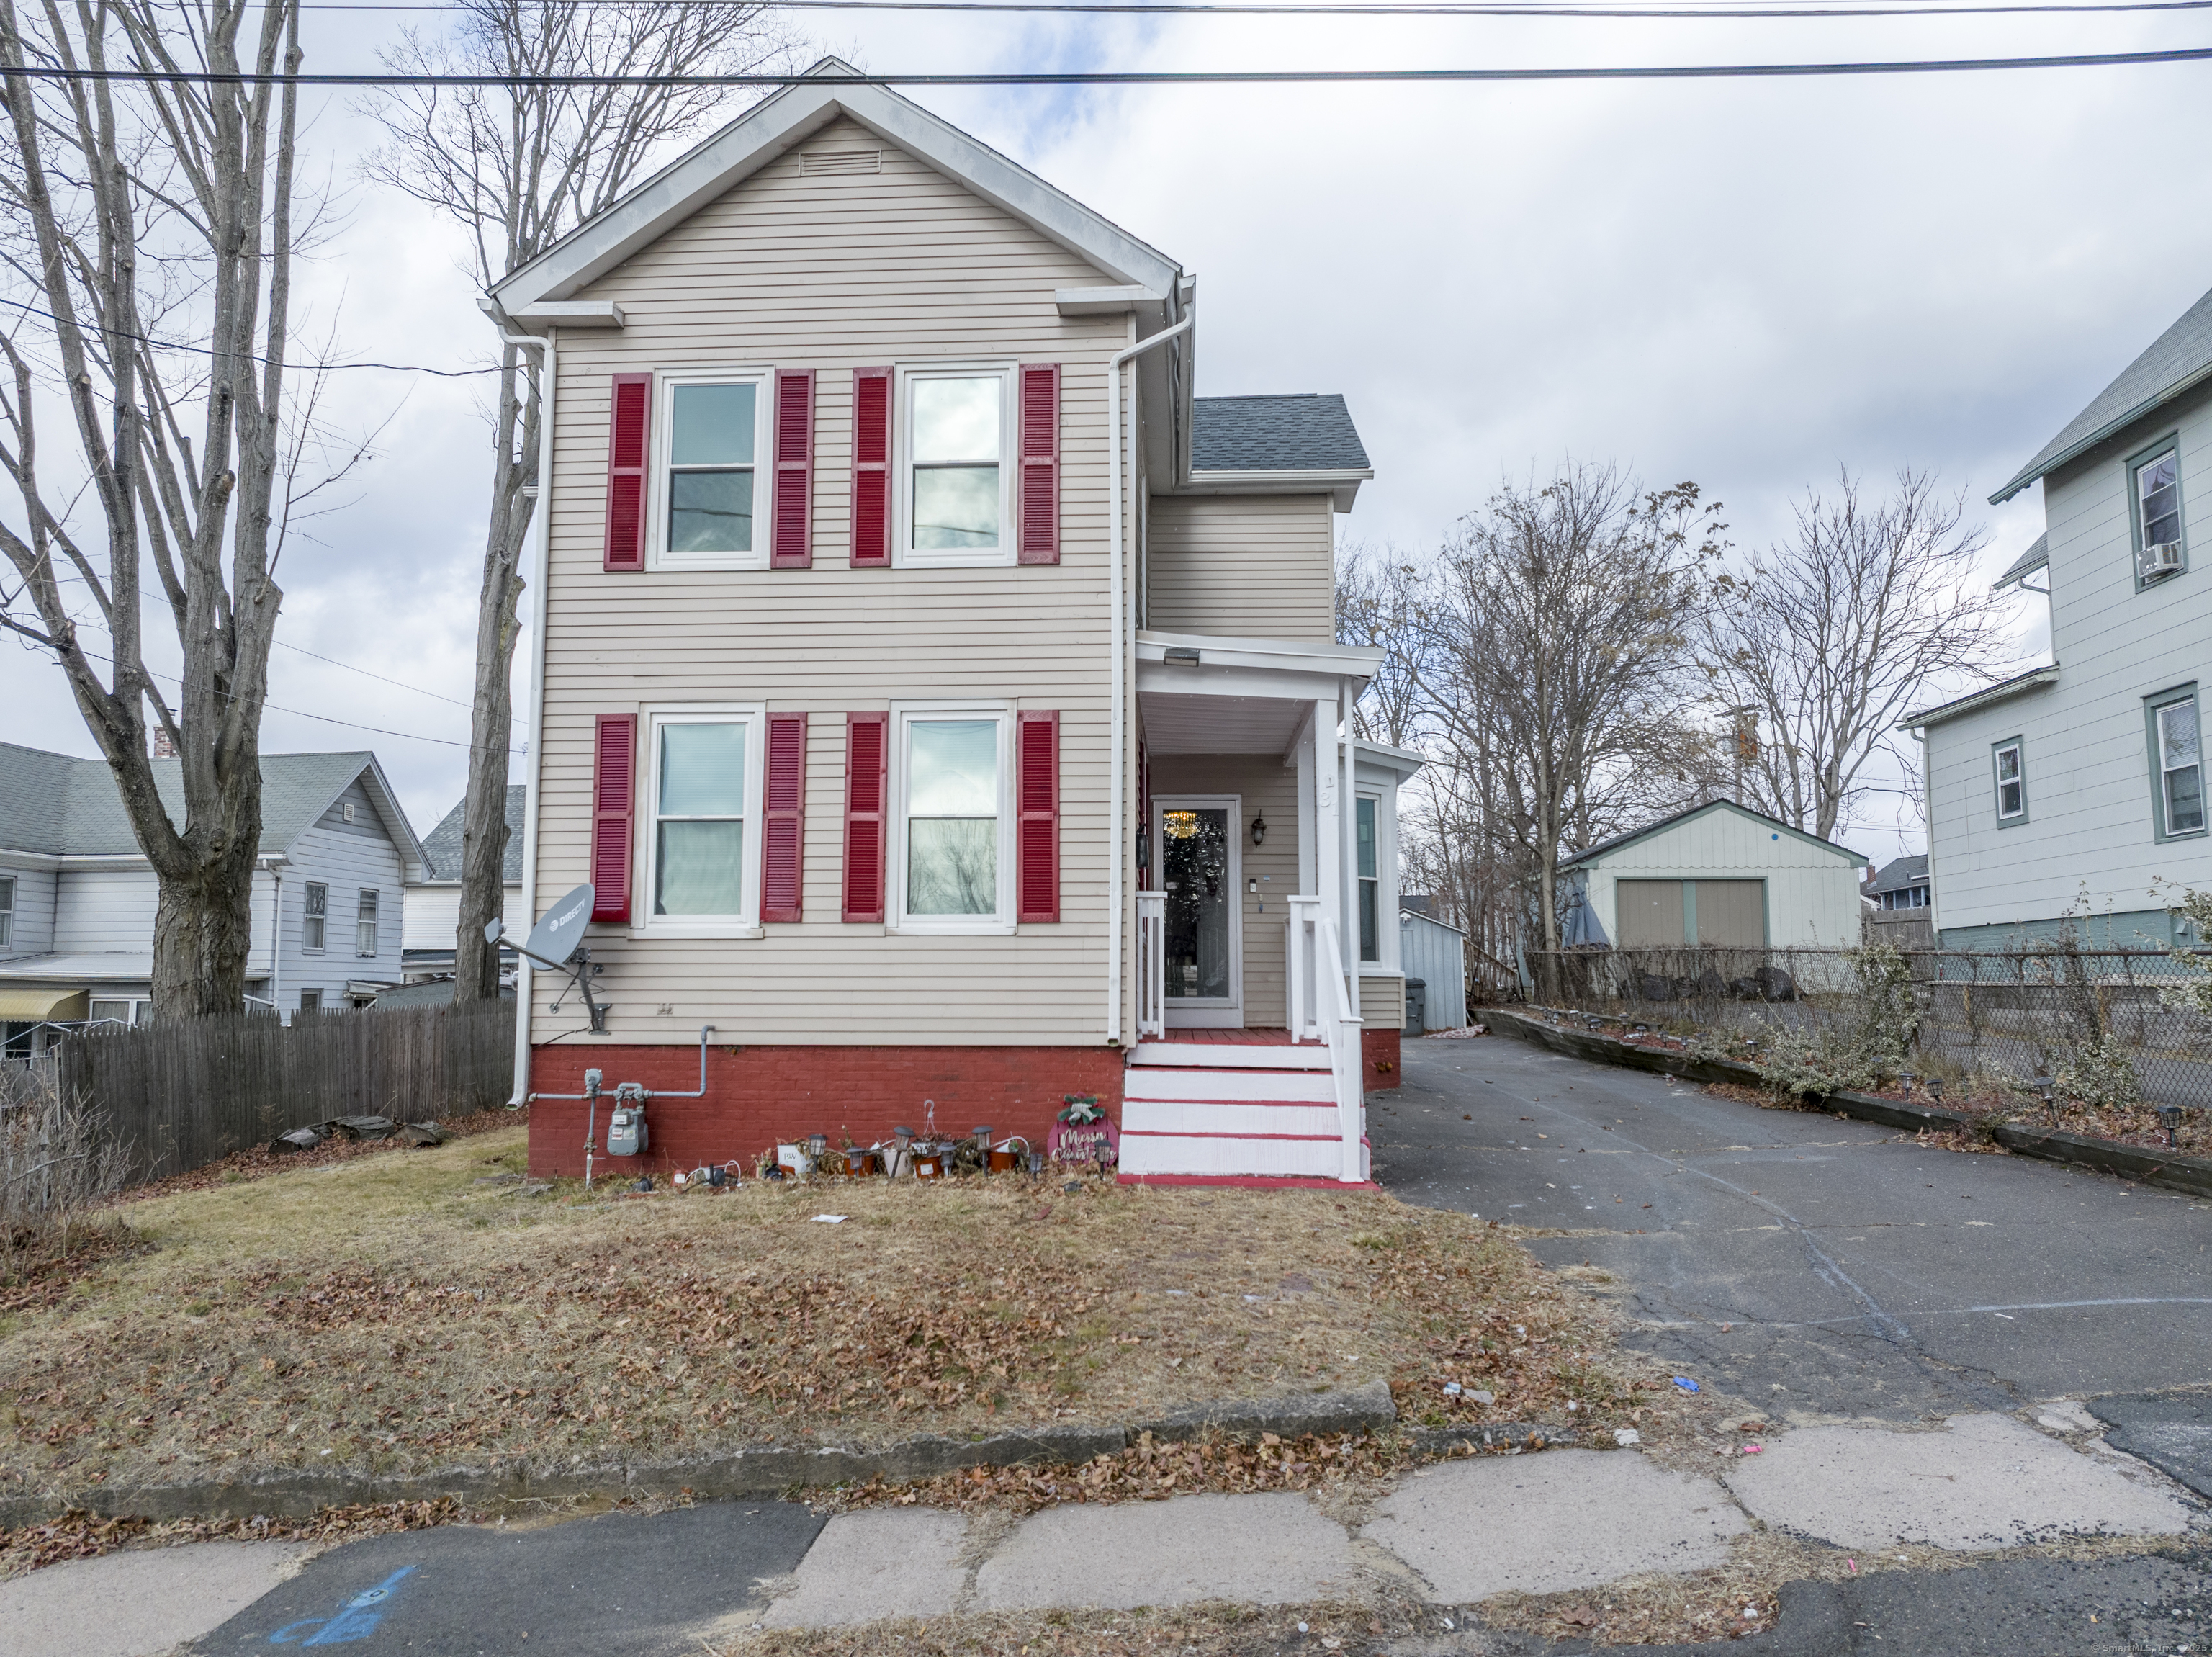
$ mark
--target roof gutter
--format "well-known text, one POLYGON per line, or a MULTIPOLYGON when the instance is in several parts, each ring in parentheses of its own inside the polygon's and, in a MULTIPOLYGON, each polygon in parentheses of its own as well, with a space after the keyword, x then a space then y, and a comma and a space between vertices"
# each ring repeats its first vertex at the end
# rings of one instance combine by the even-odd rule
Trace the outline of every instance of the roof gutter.
POLYGON ((2091 451, 2131 425, 2208 381, 2212 381, 2212 363, 2208 363, 2112 420, 2042 463, 2033 462, 1988 500, 1991 505, 2002 504, 2030 484, 2091 451))
POLYGON ((1895 728, 1902 732, 1913 732, 1998 704, 2022 692, 2057 682, 2060 671, 2059 664, 2052 663, 1950 703, 1908 713, 1895 728))

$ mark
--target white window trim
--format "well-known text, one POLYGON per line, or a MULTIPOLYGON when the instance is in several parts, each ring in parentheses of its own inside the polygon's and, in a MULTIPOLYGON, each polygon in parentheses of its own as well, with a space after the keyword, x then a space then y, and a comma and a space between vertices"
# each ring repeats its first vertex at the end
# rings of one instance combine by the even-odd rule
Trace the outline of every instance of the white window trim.
POLYGON ((301 903, 301 951, 303 954, 321 955, 326 953, 328 923, 328 882, 304 882, 301 903), (319 917, 313 916, 308 909, 307 892, 319 887, 324 893, 324 913, 319 917), (324 940, 322 943, 310 944, 307 941, 309 921, 320 918, 324 928, 324 940))
POLYGON ((1016 933, 1013 769, 1014 703, 1002 699, 894 701, 890 705, 891 742, 890 789, 889 862, 885 933, 895 935, 1007 935, 1016 933), (908 727, 913 722, 950 718, 992 719, 998 723, 998 913, 986 917, 908 917, 905 911, 908 861, 908 727))
POLYGON ((769 569, 775 412, 775 370, 770 367, 736 367, 656 371, 652 425, 648 436, 647 566, 649 570, 751 570, 769 569), (673 436, 673 391, 679 386, 748 384, 757 387, 752 551, 743 553, 672 553, 666 551, 672 490, 668 482, 673 436))
POLYGON ((1018 534, 1014 520, 1016 474, 1018 469, 1018 364, 1012 361, 930 362, 901 365, 896 369, 892 454, 896 468, 894 543, 895 566, 911 568, 970 568, 1012 565, 1017 562, 1018 534), (1000 545, 993 549, 916 549, 912 545, 914 463, 911 408, 912 386, 919 380, 972 377, 995 375, 1001 381, 1000 545))
POLYGON ((2027 812, 2025 789, 2024 743, 2016 741, 1999 746, 1992 751, 1992 759, 1997 821, 2005 822, 2026 816, 2027 812), (2009 812, 2004 809, 2004 789, 2008 782, 2017 785, 2021 801, 2017 808, 2009 812), (2014 756, 2017 775, 2008 779, 2003 776, 2001 767, 2002 756, 2008 752, 2014 756))
POLYGON ((630 936, 719 939, 759 939, 765 935, 759 912, 766 737, 765 704, 686 704, 640 710, 646 752, 635 823, 635 867, 641 874, 630 936), (673 723, 746 723, 747 727, 741 867, 742 912, 732 917, 661 917, 652 914, 655 888, 661 728, 673 723))
MULTIPOLYGON (((1369 797, 1377 801, 1378 961, 1358 961, 1354 965, 1358 976, 1395 977, 1403 975, 1402 929, 1388 923, 1395 913, 1401 881, 1399 867, 1399 832, 1396 804, 1399 790, 1394 781, 1364 782, 1355 778, 1354 798, 1369 797)), ((1352 877, 1355 884, 1352 922, 1357 926, 1356 862, 1352 877)), ((1357 935, 1352 940, 1352 953, 1357 953, 1357 935)))
POLYGON ((2172 795, 2166 779, 2180 770, 2195 770, 2198 772, 2200 801, 2203 797, 2205 776, 2203 746, 2203 709, 2197 694, 2191 693, 2157 704, 2153 711, 2153 726, 2157 741, 2156 763, 2158 783, 2158 811, 2167 839, 2185 839, 2203 835, 2212 824, 2212 812, 2207 812, 2207 821, 2190 828, 2175 829, 2172 819, 2172 795), (2186 705, 2191 709, 2198 722, 2198 758, 2185 765, 2169 766, 2165 763, 2165 714, 2186 705))
POLYGON ((0 893, 4 893, 4 903, 0 903, 0 950, 12 950, 13 926, 18 886, 17 878, 12 874, 0 874, 0 893))
POLYGON ((374 960, 381 954, 381 923, 383 909, 380 889, 375 888, 357 888, 355 920, 356 934, 354 953, 356 959, 374 960), (361 947, 361 929, 364 925, 370 929, 372 947, 364 951, 361 947), (374 899, 375 913, 364 917, 362 913, 362 899, 365 898, 374 899))

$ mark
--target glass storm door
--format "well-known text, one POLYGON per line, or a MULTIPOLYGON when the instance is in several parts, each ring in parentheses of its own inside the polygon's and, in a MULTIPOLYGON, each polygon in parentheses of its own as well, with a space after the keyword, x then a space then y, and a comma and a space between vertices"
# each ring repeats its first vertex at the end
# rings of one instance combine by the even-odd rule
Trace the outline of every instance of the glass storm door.
POLYGON ((1237 900, 1241 813, 1236 797, 1164 798, 1158 803, 1161 882, 1164 895, 1165 1011, 1167 1022, 1188 1026, 1236 1026, 1241 1023, 1241 903, 1237 900))

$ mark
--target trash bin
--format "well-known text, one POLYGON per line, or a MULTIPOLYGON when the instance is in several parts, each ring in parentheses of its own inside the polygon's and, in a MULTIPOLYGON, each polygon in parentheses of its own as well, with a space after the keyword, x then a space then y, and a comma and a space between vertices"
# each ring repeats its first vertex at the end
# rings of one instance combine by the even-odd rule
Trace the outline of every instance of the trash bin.
POLYGON ((1425 980, 1419 978, 1407 978, 1405 982, 1405 1020, 1402 1034, 1410 1037, 1419 1037, 1425 1034, 1425 980))

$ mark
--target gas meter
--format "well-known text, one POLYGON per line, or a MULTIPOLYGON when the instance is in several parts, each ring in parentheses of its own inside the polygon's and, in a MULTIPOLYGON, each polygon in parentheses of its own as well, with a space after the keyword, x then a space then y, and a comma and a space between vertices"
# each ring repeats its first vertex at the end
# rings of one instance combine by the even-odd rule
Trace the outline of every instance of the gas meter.
POLYGON ((631 1082, 620 1084, 616 1090, 616 1104, 610 1118, 605 1151, 609 1156, 632 1156, 642 1153, 647 1147, 649 1135, 645 1116, 647 1091, 641 1084, 631 1082))

